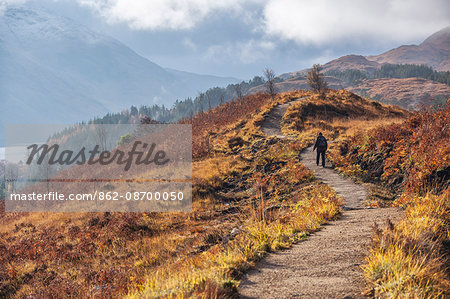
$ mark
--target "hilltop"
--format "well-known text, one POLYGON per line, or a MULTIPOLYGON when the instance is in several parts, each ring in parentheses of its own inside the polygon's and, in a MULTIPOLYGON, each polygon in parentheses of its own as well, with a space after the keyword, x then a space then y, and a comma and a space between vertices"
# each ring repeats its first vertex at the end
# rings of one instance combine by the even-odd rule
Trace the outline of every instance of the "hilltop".
POLYGON ((338 71, 342 72, 348 70, 357 70, 366 73, 373 74, 376 70, 380 68, 380 64, 374 61, 369 61, 366 57, 359 55, 347 55, 331 61, 323 65, 323 72, 334 71, 338 71))

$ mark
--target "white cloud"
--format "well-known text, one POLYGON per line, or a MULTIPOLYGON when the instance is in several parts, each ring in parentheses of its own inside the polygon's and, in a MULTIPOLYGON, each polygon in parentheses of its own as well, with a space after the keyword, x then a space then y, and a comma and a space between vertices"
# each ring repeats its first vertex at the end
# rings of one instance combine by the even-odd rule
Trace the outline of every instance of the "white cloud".
POLYGON ((186 37, 183 41, 183 45, 188 49, 192 50, 193 51, 197 51, 197 46, 191 39, 187 38, 186 37))
POLYGON ((0 5, 4 6, 9 5, 17 5, 22 4, 28 1, 29 0, 0 0, 0 5))
MULTIPOLYGON (((303 44, 313 44, 320 45, 329 44, 339 41, 354 43, 370 41, 404 43, 422 38, 450 24, 450 2, 446 0, 286 0, 227 0, 223 1, 203 0, 65 0, 75 1, 81 5, 89 8, 110 23, 124 24, 133 29, 148 30, 186 30, 195 28, 208 18, 214 18, 219 14, 227 13, 230 23, 238 20, 244 23, 242 30, 258 34, 262 33, 303 44)), ((28 0, 0 0, 0 7, 4 7, 8 4, 21 4, 28 0)))
POLYGON ((450 3, 446 0, 412 0, 408 1, 402 0, 313 0, 269 0, 264 9, 264 20, 266 33, 289 40, 293 40, 301 44, 328 44, 338 41, 348 41, 381 39, 387 41, 407 42, 415 39, 424 37, 450 24, 450 3))
POLYGON ((235 13, 242 9, 241 5, 245 0, 209 1, 211 0, 119 0, 77 0, 80 4, 94 9, 110 23, 125 23, 134 29, 163 30, 167 29, 172 30, 181 30, 190 29, 194 27, 208 16, 215 12, 227 10, 235 13))
POLYGON ((0 15, 1 17, 4 13, 7 7, 7 6, 12 5, 18 5, 23 4, 27 2, 27 0, 0 0, 0 15))
POLYGON ((219 61, 222 60, 232 60, 237 58, 236 62, 246 64, 250 64, 259 61, 265 61, 269 59, 271 54, 276 50, 276 44, 270 41, 250 39, 250 40, 243 42, 228 43, 220 45, 214 45, 209 47, 206 54, 206 58, 219 61))

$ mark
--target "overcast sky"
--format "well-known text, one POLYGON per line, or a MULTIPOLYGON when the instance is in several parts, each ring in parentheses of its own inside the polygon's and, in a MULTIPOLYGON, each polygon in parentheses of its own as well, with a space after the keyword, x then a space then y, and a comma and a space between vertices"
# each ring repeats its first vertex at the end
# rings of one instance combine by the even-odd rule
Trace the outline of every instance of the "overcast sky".
POLYGON ((4 6, 8 3, 28 2, 27 5, 36 5, 72 19, 96 31, 112 36, 126 44, 139 54, 162 66, 187 71, 248 79, 261 74, 265 65, 273 68, 277 74, 303 69, 315 63, 323 63, 346 54, 377 54, 404 44, 417 44, 434 32, 450 25, 450 1, 445 0, 307 0, 113 0, 0 0, 4 6))

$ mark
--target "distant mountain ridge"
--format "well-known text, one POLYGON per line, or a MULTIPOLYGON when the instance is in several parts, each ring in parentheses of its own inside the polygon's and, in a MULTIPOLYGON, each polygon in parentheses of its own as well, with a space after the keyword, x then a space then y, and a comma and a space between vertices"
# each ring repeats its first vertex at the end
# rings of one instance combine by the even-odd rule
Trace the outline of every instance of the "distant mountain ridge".
MULTIPOLYGON (((379 78, 379 73, 382 68, 392 65, 401 65, 405 64, 418 65, 426 65, 437 71, 450 71, 450 25, 427 38, 419 45, 406 45, 388 51, 379 55, 365 56, 352 54, 343 56, 328 62, 322 65, 322 70, 327 76, 326 78, 330 88, 345 88, 360 95, 365 96, 388 103, 400 105, 409 109, 415 109, 423 105, 429 105, 433 99, 445 99, 450 97, 450 88, 449 83, 436 82, 425 78, 379 78), (349 82, 343 79, 345 76, 353 80, 349 82), (373 76, 378 72, 378 77, 373 76)), ((286 91, 299 88, 307 88, 306 74, 310 70, 306 69, 280 75, 283 81, 277 84, 280 91, 286 91)))
POLYGON ((382 54, 374 56, 365 56, 369 61, 373 61, 382 64, 386 63, 395 64, 424 64, 429 66, 438 71, 450 71, 450 26, 449 26, 435 33, 426 39, 419 45, 404 45, 386 52, 382 54))
POLYGON ((380 68, 384 64, 408 64, 427 65, 438 71, 450 71, 450 26, 435 33, 426 39, 419 45, 404 45, 386 52, 379 55, 366 56, 358 55, 347 55, 333 60, 323 65, 323 71, 335 70, 340 71, 351 69, 359 70, 365 72, 371 73, 380 68))
POLYGON ((71 123, 85 120, 111 112, 117 112, 132 105, 155 104, 170 106, 175 100, 197 95, 199 91, 215 86, 224 86, 238 81, 237 79, 195 74, 164 68, 139 55, 120 42, 112 38, 95 32, 68 19, 45 11, 20 6, 7 8, 0 18, 0 96, 0 107, 3 115, 0 119, 0 146, 2 143, 4 127, 8 123, 71 123))

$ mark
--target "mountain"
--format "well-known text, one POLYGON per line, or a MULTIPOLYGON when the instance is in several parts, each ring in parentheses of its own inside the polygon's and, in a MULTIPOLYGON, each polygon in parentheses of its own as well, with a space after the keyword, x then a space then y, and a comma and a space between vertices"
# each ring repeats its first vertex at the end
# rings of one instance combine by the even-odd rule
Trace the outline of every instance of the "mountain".
POLYGON ((331 61, 327 63, 322 66, 324 72, 331 71, 343 71, 351 69, 373 74, 376 70, 380 68, 380 64, 376 62, 368 60, 366 57, 359 55, 347 55, 331 61))
POLYGON ((380 69, 383 64, 408 64, 427 65, 438 71, 450 71, 450 26, 435 33, 426 39, 419 45, 404 45, 379 55, 368 56, 356 55, 347 55, 333 60, 323 65, 323 71, 342 71, 351 69, 369 73, 373 73, 375 70, 380 69))
POLYGON ((382 54, 374 56, 367 56, 366 58, 371 61, 381 64, 387 63, 392 64, 424 64, 433 67, 433 69, 440 71, 450 71, 450 25, 430 36, 419 45, 404 45, 386 52, 382 54))
POLYGON ((0 144, 2 144, 4 126, 8 123, 67 123, 87 120, 95 116, 123 110, 131 105, 150 104, 163 104, 169 107, 175 100, 195 95, 199 92, 213 86, 223 86, 237 81, 237 79, 202 75, 166 69, 139 55, 122 43, 112 38, 95 32, 68 19, 45 11, 23 7, 9 7, 0 18, 0 86, 0 102, 3 115, 0 121, 0 144))
MULTIPOLYGON (((450 97, 450 75, 446 73, 437 74, 432 71, 450 71, 450 26, 435 33, 426 39, 419 45, 408 45, 399 47, 376 56, 348 55, 337 58, 322 65, 322 70, 325 74, 330 88, 345 88, 362 96, 366 96, 390 104, 396 104, 409 109, 416 109, 424 105, 430 105, 433 101, 440 102, 450 97), (403 64, 414 64, 415 66, 407 65, 403 64)), ((281 91, 308 88, 306 77, 309 69, 283 74, 279 77, 282 81, 275 86, 281 91)), ((262 86, 253 90, 262 90, 262 86)))

